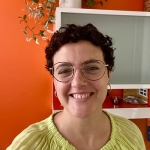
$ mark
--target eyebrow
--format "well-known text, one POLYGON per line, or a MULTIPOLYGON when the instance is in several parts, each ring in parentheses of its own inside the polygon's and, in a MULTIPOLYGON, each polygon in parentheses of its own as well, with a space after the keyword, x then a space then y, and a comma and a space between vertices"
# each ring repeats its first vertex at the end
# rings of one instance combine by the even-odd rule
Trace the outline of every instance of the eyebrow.
POLYGON ((95 62, 100 61, 100 60, 99 60, 92 59, 88 60, 82 63, 82 65, 84 65, 95 62))
POLYGON ((69 66, 72 65, 66 62, 62 63, 64 62, 61 62, 60 65, 57 66, 56 70, 60 68, 59 67, 69 66))

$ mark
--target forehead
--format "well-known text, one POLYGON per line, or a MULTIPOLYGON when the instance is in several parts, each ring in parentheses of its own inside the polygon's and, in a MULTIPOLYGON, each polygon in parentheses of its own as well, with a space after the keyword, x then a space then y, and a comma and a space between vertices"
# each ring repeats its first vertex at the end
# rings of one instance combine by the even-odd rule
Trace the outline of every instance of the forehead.
POLYGON ((59 49, 55 54, 53 58, 53 60, 54 64, 58 62, 68 62, 74 64, 81 64, 86 61, 94 59, 95 60, 101 60, 103 63, 104 61, 103 53, 100 47, 94 45, 88 41, 80 41, 76 43, 70 43, 66 44, 59 49))

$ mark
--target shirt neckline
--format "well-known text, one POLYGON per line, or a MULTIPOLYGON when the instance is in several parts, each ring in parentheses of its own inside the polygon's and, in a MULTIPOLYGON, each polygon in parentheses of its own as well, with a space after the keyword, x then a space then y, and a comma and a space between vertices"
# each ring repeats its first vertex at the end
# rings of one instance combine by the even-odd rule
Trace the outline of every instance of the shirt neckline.
MULTIPOLYGON (((49 119, 50 119, 48 123, 49 132, 50 131, 54 133, 52 134, 56 137, 55 138, 61 147, 66 147, 67 149, 76 150, 76 148, 71 144, 70 144, 68 140, 64 138, 58 130, 55 124, 54 123, 54 116, 58 113, 60 112, 55 112, 57 113, 52 114, 49 119)), ((107 147, 111 148, 110 147, 110 145, 112 149, 115 141, 116 129, 116 124, 111 114, 110 115, 107 111, 103 110, 103 111, 108 117, 110 121, 111 127, 111 132, 109 141, 99 150, 106 148, 107 147)))

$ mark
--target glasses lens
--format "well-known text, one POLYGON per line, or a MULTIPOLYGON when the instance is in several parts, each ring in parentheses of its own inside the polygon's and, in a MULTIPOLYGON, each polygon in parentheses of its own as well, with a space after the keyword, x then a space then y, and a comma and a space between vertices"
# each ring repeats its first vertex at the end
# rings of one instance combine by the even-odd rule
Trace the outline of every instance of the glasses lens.
POLYGON ((96 61, 94 62, 90 62, 83 65, 82 70, 83 74, 85 77, 86 78, 93 81, 96 80, 100 79, 101 78, 102 78, 105 73, 106 67, 101 61, 96 61))
POLYGON ((55 79, 61 82, 66 82, 70 80, 72 78, 73 74, 73 68, 71 64, 67 63, 56 63, 53 67, 53 75, 55 79))

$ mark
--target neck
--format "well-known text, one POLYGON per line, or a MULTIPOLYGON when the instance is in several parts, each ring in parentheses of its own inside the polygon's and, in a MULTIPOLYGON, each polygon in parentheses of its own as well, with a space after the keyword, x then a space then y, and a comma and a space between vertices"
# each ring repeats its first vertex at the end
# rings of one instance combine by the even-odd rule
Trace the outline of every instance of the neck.
POLYGON ((62 111, 64 112, 59 113, 54 117, 54 121, 58 130, 65 139, 75 147, 79 150, 87 150, 99 149, 102 147, 109 141, 111 132, 111 127, 110 122, 108 117, 105 113, 101 111, 102 112, 96 113, 99 115, 90 116, 86 118, 78 118, 68 113, 67 115, 66 113, 68 112, 62 111))
POLYGON ((65 110, 56 115, 54 121, 59 131, 63 134, 64 131, 64 135, 67 132, 72 134, 73 135, 77 135, 78 138, 79 136, 88 139, 88 137, 93 138, 98 135, 103 135, 106 130, 104 130, 108 127, 108 123, 110 125, 108 116, 102 111, 98 113, 96 114, 98 115, 92 114, 92 115, 85 118, 78 118, 72 115, 65 110))

